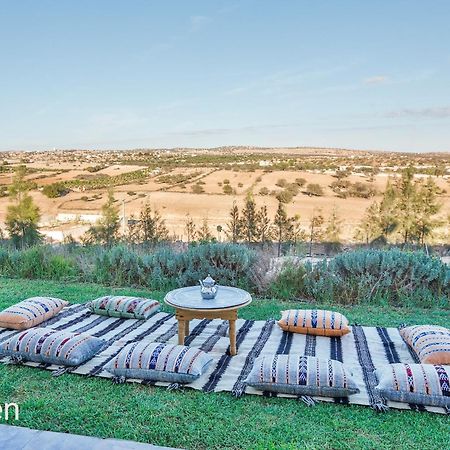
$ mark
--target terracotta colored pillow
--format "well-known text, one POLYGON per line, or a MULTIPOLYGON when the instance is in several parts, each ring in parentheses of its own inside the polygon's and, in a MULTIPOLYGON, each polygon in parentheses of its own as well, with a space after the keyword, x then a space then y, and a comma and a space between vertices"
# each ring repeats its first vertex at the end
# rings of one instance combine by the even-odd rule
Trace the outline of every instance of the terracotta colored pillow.
POLYGON ((304 334, 309 334, 325 336, 343 336, 351 331, 346 317, 338 312, 323 310, 286 310, 282 312, 282 316, 278 323, 281 328, 285 331, 304 334))
POLYGON ((51 318, 61 311, 62 308, 68 305, 68 302, 57 298, 47 297, 32 297, 16 304, 0 312, 0 327, 21 330, 30 328, 40 324, 45 321, 51 318))
POLYGON ((399 330, 400 334, 409 346, 410 345, 418 357, 422 364, 441 364, 450 365, 450 330, 444 327, 429 325, 418 325, 416 326, 405 327, 399 330))

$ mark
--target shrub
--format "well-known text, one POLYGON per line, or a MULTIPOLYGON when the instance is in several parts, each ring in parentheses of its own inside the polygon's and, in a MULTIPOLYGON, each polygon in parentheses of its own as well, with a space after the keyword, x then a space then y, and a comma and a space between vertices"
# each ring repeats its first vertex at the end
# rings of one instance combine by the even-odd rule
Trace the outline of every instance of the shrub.
POLYGON ((324 194, 324 192, 322 188, 319 184, 313 183, 311 183, 307 185, 305 193, 310 196, 323 196, 324 194))
POLYGON ((300 265, 295 265, 291 263, 287 263, 283 268, 283 269, 278 276, 270 286, 269 289, 270 294, 276 298, 289 299, 295 298, 304 295, 305 291, 305 283, 306 271, 304 266, 300 265))
MULTIPOLYGON (((450 285, 450 269, 438 259, 430 257, 421 252, 408 252, 397 249, 383 250, 361 250, 340 254, 328 262, 325 260, 313 266, 309 264, 305 265, 304 285, 299 286, 294 296, 311 298, 316 301, 346 304, 386 304, 396 306, 449 307, 450 285)), ((284 275, 282 271, 279 277, 283 280, 284 275)))
POLYGON ((57 182, 58 183, 53 183, 45 186, 42 190, 43 194, 50 198, 55 198, 63 196, 69 193, 70 191, 63 183, 57 182))
POLYGON ((123 246, 116 246, 110 250, 106 250, 102 247, 97 247, 97 253, 94 260, 94 265, 92 273, 92 281, 104 284, 121 286, 122 285, 134 286, 142 285, 145 277, 143 269, 143 265, 140 256, 136 253, 123 246))
POLYGON ((259 194, 263 196, 265 196, 269 194, 269 189, 267 187, 263 187, 259 190, 259 194))
POLYGON ((300 187, 302 187, 306 185, 307 180, 303 178, 300 177, 295 179, 295 183, 300 187))
POLYGON ((288 184, 287 183, 286 179, 280 179, 275 183, 276 185, 276 186, 280 187, 284 187, 288 184))
POLYGON ((204 191, 203 187, 199 184, 197 183, 192 186, 192 192, 195 194, 199 194, 204 193, 204 191))
POLYGON ((281 191, 276 194, 276 199, 280 202, 285 204, 290 203, 293 199, 294 196, 291 191, 290 191, 286 189, 286 190, 281 191))
POLYGON ((249 272, 255 260, 255 252, 244 246, 237 244, 211 243, 191 247, 185 252, 181 254, 181 267, 183 268, 177 280, 178 286, 186 286, 199 283, 197 281, 209 273, 219 284, 248 287, 249 285, 249 272))
POLYGON ((229 195, 233 194, 233 189, 229 184, 225 184, 223 187, 223 193, 229 195))

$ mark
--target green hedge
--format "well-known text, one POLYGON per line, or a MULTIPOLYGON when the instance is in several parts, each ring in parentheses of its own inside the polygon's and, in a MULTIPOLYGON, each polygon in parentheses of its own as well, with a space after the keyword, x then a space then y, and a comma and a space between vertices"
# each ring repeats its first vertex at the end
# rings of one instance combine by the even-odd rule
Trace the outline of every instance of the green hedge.
POLYGON ((450 308, 450 269, 437 258, 430 257, 421 252, 409 252, 396 249, 374 250, 358 250, 340 254, 328 262, 323 261, 315 265, 286 265, 270 285, 261 284, 261 278, 253 275, 257 273, 261 256, 254 250, 240 244, 220 243, 209 243, 190 246, 182 251, 175 250, 172 246, 164 245, 151 249, 139 247, 117 246, 109 249, 100 246, 82 247, 71 245, 53 247, 49 246, 40 246, 21 251, 0 247, 0 275, 11 277, 95 282, 104 285, 145 287, 157 290, 166 290, 195 284, 209 272, 220 284, 239 286, 263 295, 286 299, 300 298, 319 303, 330 303, 347 305, 358 304, 369 304, 450 308))
POLYGON ((315 265, 308 264, 298 267, 286 266, 272 286, 272 290, 284 296, 291 296, 307 298, 319 302, 339 303, 347 305, 363 303, 385 304, 395 306, 449 307, 450 295, 450 269, 438 258, 430 257, 422 252, 409 252, 395 249, 385 250, 360 250, 340 254, 328 262, 325 260, 315 265))
POLYGON ((255 260, 255 252, 247 247, 236 244, 211 243, 193 246, 184 251, 176 251, 169 246, 162 246, 150 251, 141 248, 133 249, 126 246, 118 246, 108 249, 100 246, 94 247, 60 246, 62 247, 38 246, 23 251, 0 248, 0 274, 9 277, 88 281, 107 285, 148 287, 154 289, 166 289, 196 284, 209 273, 221 283, 236 286, 251 287, 251 282, 248 275, 255 260))

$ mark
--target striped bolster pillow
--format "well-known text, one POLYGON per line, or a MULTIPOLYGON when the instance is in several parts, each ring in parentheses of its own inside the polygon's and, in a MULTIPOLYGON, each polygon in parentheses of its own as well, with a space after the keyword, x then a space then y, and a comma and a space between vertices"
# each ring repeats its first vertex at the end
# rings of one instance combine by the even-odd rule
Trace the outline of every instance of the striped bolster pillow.
POLYGON ((58 298, 46 297, 32 297, 18 303, 0 312, 0 327, 21 330, 30 328, 40 324, 45 321, 51 318, 61 311, 62 308, 69 304, 68 302, 58 298))
POLYGON ((400 334, 409 346, 410 345, 418 357, 421 363, 426 364, 450 364, 450 330, 444 327, 429 325, 419 325, 406 327, 399 330, 400 334))
POLYGON ((257 389, 296 395, 335 397, 345 397, 360 392, 350 373, 341 362, 334 360, 320 359, 312 356, 296 355, 285 355, 278 354, 258 358, 246 380, 247 384, 257 389))
POLYGON ((160 310, 160 303, 155 300, 143 298, 126 296, 104 296, 90 302, 87 306, 93 313, 112 317, 137 319, 146 320, 160 310))
POLYGON ((450 407, 450 366, 426 364, 406 364, 396 363, 376 370, 376 375, 380 382, 376 388, 381 396, 388 400, 399 402, 442 407, 450 407))
POLYGON ((107 371, 118 377, 132 378, 167 382, 188 383, 193 381, 203 374, 207 365, 213 360, 208 354, 197 348, 156 342, 152 343, 144 342, 130 343, 122 349, 118 355, 113 358, 109 364, 105 367, 107 371))
POLYGON ((25 360, 34 362, 73 366, 81 364, 95 355, 102 348, 105 343, 102 339, 97 338, 84 333, 73 333, 65 331, 60 331, 49 328, 41 327, 37 327, 19 332, 0 344, 0 355, 7 356, 21 357, 25 360))
POLYGON ((282 316, 278 323, 281 328, 285 331, 304 334, 309 334, 327 336, 343 336, 351 331, 346 317, 338 312, 323 310, 288 310, 282 311, 282 316))

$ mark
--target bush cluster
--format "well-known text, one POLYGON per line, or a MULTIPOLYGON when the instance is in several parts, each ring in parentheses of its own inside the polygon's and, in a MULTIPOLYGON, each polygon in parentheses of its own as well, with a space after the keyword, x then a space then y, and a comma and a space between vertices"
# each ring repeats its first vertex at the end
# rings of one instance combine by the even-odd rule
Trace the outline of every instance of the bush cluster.
POLYGON ((348 305, 361 304, 372 304, 392 306, 410 306, 450 308, 450 268, 436 258, 428 256, 422 252, 404 251, 397 249, 363 249, 340 254, 329 261, 325 260, 316 264, 286 264, 272 282, 265 284, 256 276, 262 255, 258 255, 255 250, 242 244, 220 243, 208 243, 190 246, 180 251, 169 245, 151 247, 118 245, 111 248, 96 246, 81 247, 77 245, 69 244, 56 247, 38 246, 24 250, 13 250, 0 247, 0 275, 10 277, 94 282, 106 285, 142 287, 157 290, 166 290, 195 284, 209 273, 221 284, 237 286, 264 295, 291 300, 299 298, 321 304, 327 303, 348 305))
POLYGON ((337 303, 346 305, 359 304, 372 304, 396 306, 450 307, 450 268, 437 258, 430 257, 422 252, 408 252, 393 248, 388 250, 360 250, 340 254, 329 261, 324 260, 316 265, 286 265, 273 284, 271 288, 274 293, 287 298, 297 297, 309 299, 322 303, 337 303))
POLYGON ((157 246, 154 250, 141 248, 133 249, 127 246, 116 246, 108 249, 100 246, 80 247, 71 245, 61 246, 56 249, 49 246, 37 246, 23 251, 0 248, 0 274, 4 276, 23 278, 82 281, 119 286, 137 286, 160 290, 168 289, 196 284, 209 273, 222 284, 246 287, 251 286, 249 274, 256 257, 254 251, 238 244, 211 243, 187 247, 185 251, 177 251, 166 245, 157 246))

